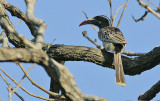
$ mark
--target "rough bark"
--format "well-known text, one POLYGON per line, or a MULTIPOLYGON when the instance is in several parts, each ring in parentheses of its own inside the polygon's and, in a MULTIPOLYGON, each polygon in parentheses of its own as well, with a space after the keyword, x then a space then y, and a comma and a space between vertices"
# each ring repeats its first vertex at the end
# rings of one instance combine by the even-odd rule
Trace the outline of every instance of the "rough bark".
MULTIPOLYGON (((91 62, 104 67, 108 67, 112 69, 114 69, 114 66, 112 65, 113 61, 113 54, 104 50, 102 50, 90 47, 80 46, 62 45, 54 45, 50 47, 50 48, 47 52, 47 54, 57 60, 64 61, 84 61, 91 62)), ((124 56, 122 56, 123 65, 124 67, 124 71, 126 75, 131 75, 131 76, 140 74, 145 71, 153 68, 160 63, 160 47, 156 47, 151 51, 149 52, 145 55, 137 57, 131 58, 124 56)))

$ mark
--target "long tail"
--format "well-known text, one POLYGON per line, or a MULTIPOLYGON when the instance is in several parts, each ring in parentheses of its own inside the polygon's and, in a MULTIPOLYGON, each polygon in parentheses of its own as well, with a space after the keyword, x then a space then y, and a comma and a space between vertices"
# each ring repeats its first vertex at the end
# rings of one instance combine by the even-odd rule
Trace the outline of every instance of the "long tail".
POLYGON ((117 53, 114 54, 114 59, 115 71, 115 75, 116 81, 115 79, 116 83, 117 84, 121 86, 126 86, 126 81, 125 80, 123 67, 121 57, 121 52, 117 53))

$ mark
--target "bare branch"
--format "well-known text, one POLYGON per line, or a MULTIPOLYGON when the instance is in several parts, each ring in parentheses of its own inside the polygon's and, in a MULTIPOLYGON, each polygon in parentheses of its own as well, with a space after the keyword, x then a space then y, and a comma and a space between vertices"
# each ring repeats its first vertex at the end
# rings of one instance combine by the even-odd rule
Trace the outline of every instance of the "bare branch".
MULTIPOLYGON (((31 93, 21 86, 20 87, 21 89, 31 96, 41 99, 50 101, 54 101, 54 99, 50 99, 46 98, 36 95, 35 95, 31 93)), ((17 85, 19 84, 10 76, 0 67, 0 70, 8 77, 17 85)))
MULTIPOLYGON (((0 36, 2 39, 0 39, 1 40, 2 40, 2 47, 7 47, 5 48, 10 47, 8 44, 8 37, 6 35, 5 37, 3 36, 5 32, 3 29, 1 36, 0 36)), ((22 20, 19 21, 19 22, 14 25, 15 26, 22 22, 22 20)))
POLYGON ((0 25, 6 28, 7 30, 7 32, 8 30, 10 34, 11 33, 18 37, 23 43, 29 46, 31 47, 29 48, 35 48, 35 46, 31 41, 27 39, 22 35, 21 35, 18 33, 11 27, 6 23, 5 22, 4 20, 3 22, 3 18, 2 20, 0 16, 0 25))
POLYGON ((37 0, 25 0, 27 7, 27 17, 30 22, 38 27, 39 27, 37 32, 36 41, 35 45, 37 49, 41 49, 42 48, 42 44, 44 37, 45 30, 47 26, 42 19, 39 19, 35 17, 34 16, 33 12, 34 14, 34 6, 37 0))
POLYGON ((7 88, 9 93, 9 101, 12 101, 12 95, 11 90, 12 86, 10 84, 7 88))
POLYGON ((158 9, 154 11, 156 11, 156 12, 160 13, 160 3, 159 1, 159 6, 155 5, 154 3, 149 0, 146 0, 158 9))
POLYGON ((94 96, 88 95, 84 95, 84 97, 85 101, 109 101, 107 99, 94 96))
POLYGON ((21 20, 14 25, 15 26, 16 26, 22 22, 22 20, 21 20))
POLYGON ((154 4, 154 3, 149 0, 147 0, 147 1, 157 8, 158 10, 158 6, 154 4))
POLYGON ((127 6, 129 0, 127 0, 127 1, 124 8, 120 18, 116 27, 118 28, 118 27, 123 16, 123 14, 127 6))
POLYGON ((130 51, 123 51, 122 53, 128 56, 141 56, 147 54, 145 53, 134 53, 130 51))
MULTIPOLYGON (((62 61, 85 61, 94 63, 101 66, 106 67, 113 69, 114 69, 113 64, 112 66, 113 60, 113 54, 104 50, 97 49, 90 47, 79 46, 63 45, 53 45, 47 52, 49 56, 55 59, 55 60, 62 61), (82 54, 79 54, 80 53, 82 54)), ((136 75, 140 74, 145 71, 151 69, 155 67, 155 66, 160 64, 160 50, 159 52, 160 47, 157 47, 152 50, 144 55, 137 57, 131 58, 125 57, 127 56, 122 56, 123 65, 125 74, 128 75, 136 75)))
POLYGON ((110 7, 110 11, 111 15, 110 13, 111 17, 110 16, 112 26, 114 26, 113 21, 113 16, 112 9, 113 11, 112 4, 112 0, 108 0, 110 7))
POLYGON ((86 38, 92 43, 98 47, 96 48, 103 49, 103 47, 97 44, 97 42, 92 40, 87 36, 87 32, 85 31, 82 32, 82 33, 85 38, 86 38))
POLYGON ((138 19, 135 19, 132 15, 132 19, 133 18, 135 22, 142 21, 140 20, 144 21, 146 16, 147 16, 147 15, 149 11, 147 9, 144 14, 143 16, 142 14, 142 17, 138 19))
MULTIPOLYGON (((89 41, 95 45, 96 45, 96 47, 100 49, 104 49, 105 48, 97 44, 96 40, 94 41, 90 39, 87 35, 87 33, 88 32, 84 31, 82 33, 85 38, 89 40, 89 41)), ((144 53, 134 53, 130 51, 123 51, 122 54, 124 54, 128 56, 141 56, 146 54, 144 53)))
POLYGON ((157 94, 160 92, 160 81, 159 81, 148 90, 143 94, 141 94, 138 98, 139 101, 144 100, 142 101, 147 101, 145 100, 149 101, 153 99, 156 95, 157 94))
POLYGON ((151 8, 150 9, 149 4, 146 4, 141 1, 142 0, 137 0, 139 4, 145 8, 154 15, 159 19, 160 19, 160 15, 155 11, 151 8))
POLYGON ((5 29, 5 32, 9 33, 15 36, 22 42, 32 48, 35 48, 35 45, 29 40, 28 40, 23 36, 19 34, 18 33, 15 29, 11 22, 10 21, 8 17, 7 13, 4 8, 2 4, 0 2, 0 16, 1 14, 0 19, 0 24, 3 29, 5 29))
POLYGON ((34 82, 28 74, 23 67, 21 63, 18 64, 26 76, 30 81, 31 83, 43 91, 49 94, 50 95, 54 96, 56 98, 58 95, 59 97, 59 94, 46 90, 46 89, 34 82))
POLYGON ((3 39, 4 37, 5 31, 3 30, 0 35, 0 43, 3 43, 3 39))
MULTIPOLYGON (((25 62, 36 63, 44 67, 44 68, 50 77, 54 79, 54 81, 55 81, 60 85, 62 93, 67 98, 74 101, 84 101, 83 94, 76 85, 75 81, 74 80, 73 76, 70 72, 65 66, 60 64, 51 58, 43 51, 42 51, 35 49, 21 49, 23 48, 15 49, 10 49, 0 48, 0 61, 14 61, 25 62), (6 55, 10 55, 8 56, 6 58, 6 55)), ((62 96, 58 96, 56 97, 60 97, 62 96)))
MULTIPOLYGON (((94 25, 92 24, 91 24, 93 28, 96 32, 98 35, 98 32, 94 25)), ((82 10, 85 15, 85 16, 88 20, 88 17, 85 11, 83 10, 82 10)))
POLYGON ((6 35, 3 39, 2 47, 6 47, 6 49, 9 45, 8 44, 8 39, 6 35))
POLYGON ((114 26, 114 22, 117 14, 120 8, 121 8, 125 5, 124 4, 119 7, 118 8, 114 16, 114 17, 112 25, 114 26))
POLYGON ((16 16, 16 17, 21 19, 26 23, 30 30, 32 35, 35 37, 36 37, 37 33, 36 35, 37 31, 37 30, 35 26, 33 25, 31 25, 33 24, 29 22, 26 15, 21 11, 19 10, 20 9, 12 5, 6 1, 4 0, 0 0, 0 3, 4 5, 3 6, 13 15, 11 16, 16 16))
MULTIPOLYGON (((15 89, 12 90, 11 94, 15 92, 20 86, 22 82, 26 76, 27 75, 24 75, 15 89)), ((34 66, 36 64, 34 64, 29 68, 27 69, 26 73, 30 71, 34 66)), ((22 67, 23 67, 21 63, 17 63, 22 67)))
MULTIPOLYGON (((8 87, 9 85, 9 84, 5 78, 0 74, 1 77, 7 85, 8 87)), ((13 92, 23 101, 25 100, 17 93, 17 92, 13 92)), ((13 90, 12 88, 11 90, 13 90)), ((1 100, 0 99, 0 101, 1 101, 1 100)))
POLYGON ((12 95, 17 89, 18 91, 18 87, 19 88, 21 84, 24 79, 24 77, 23 77, 18 84, 17 87, 10 92, 12 95))

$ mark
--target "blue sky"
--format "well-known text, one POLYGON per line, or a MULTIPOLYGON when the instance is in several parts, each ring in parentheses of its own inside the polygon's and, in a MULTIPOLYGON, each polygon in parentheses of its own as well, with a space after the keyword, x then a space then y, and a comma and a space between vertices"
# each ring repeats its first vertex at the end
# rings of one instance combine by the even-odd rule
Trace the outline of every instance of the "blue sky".
MULTIPOLYGON (((93 17, 97 15, 106 15, 110 18, 110 11, 108 3, 108 0, 47 0, 38 0, 36 4, 35 11, 35 16, 44 20, 47 25, 44 41, 50 44, 55 38, 56 40, 53 44, 60 44, 80 46, 96 47, 81 35, 82 31, 86 30, 90 38, 98 40, 98 44, 102 45, 101 41, 99 41, 96 33, 90 25, 79 27, 79 24, 86 19, 82 11, 83 10, 87 13, 88 17, 93 17)), ((159 80, 159 72, 160 70, 159 65, 152 69, 148 71, 143 72, 141 75, 131 76, 126 75, 126 87, 120 87, 115 84, 115 74, 114 70, 113 70, 96 65, 92 63, 71 61, 64 63, 69 69, 74 76, 76 82, 78 86, 83 93, 97 96, 104 97, 111 101, 130 101, 137 100, 138 96, 146 91, 154 84, 159 80)), ((140 7, 136 0, 130 0, 126 9, 123 17, 119 27, 123 33, 128 43, 124 50, 135 52, 139 52, 143 53, 151 51, 154 47, 159 46, 160 41, 159 38, 160 37, 159 30, 160 23, 158 18, 151 14, 148 14, 145 20, 146 21, 134 22, 132 18, 132 15, 137 18, 144 14, 145 10, 143 7, 140 7)), ((39 84, 49 90, 50 79, 49 77, 41 66, 36 65, 35 68, 30 71, 29 74, 35 82, 39 84)), ((22 78, 23 74, 19 67, 13 63, 1 63, 0 66, 18 82, 22 78)), ((25 87, 29 91, 35 94, 40 95, 47 98, 48 95, 39 90, 35 87, 26 79, 25 79, 21 86, 25 87)), ((29 30, 23 22, 16 26, 17 31, 22 34, 29 39, 33 38, 30 34, 29 30)), ((4 101, 8 101, 8 91, 6 90, 6 86, 0 77, 0 98, 4 101)), ((26 11, 26 7, 24 1, 10 0, 6 0, 14 5, 18 7, 25 13, 26 11)), ((19 89, 17 92, 27 101, 42 101, 38 99, 31 97, 19 89)), ((125 0, 113 0, 113 14, 115 14, 117 8, 127 1, 125 0)), ((15 24, 20 20, 10 16, 11 21, 15 24)), ((122 9, 121 9, 118 14, 116 18, 115 25, 118 22, 122 9)), ((13 101, 20 101, 13 93, 13 101)), ((30 64, 24 64, 25 70, 32 65, 30 64)), ((160 100, 160 94, 158 94, 154 100, 160 100)), ((13 87, 17 87, 12 82, 8 80, 13 87)), ((158 1, 154 0, 157 5, 158 1)))

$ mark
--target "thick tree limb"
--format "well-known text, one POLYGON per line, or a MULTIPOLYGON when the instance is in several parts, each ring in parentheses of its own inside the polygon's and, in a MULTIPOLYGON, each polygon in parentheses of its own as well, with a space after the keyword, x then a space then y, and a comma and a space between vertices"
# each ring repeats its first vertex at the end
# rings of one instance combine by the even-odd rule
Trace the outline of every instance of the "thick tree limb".
MULTIPOLYGON (((65 95, 68 100, 72 100, 79 101, 88 100, 86 96, 84 96, 82 92, 78 89, 73 78, 68 69, 64 66, 59 64, 55 61, 46 55, 43 51, 31 49, 25 50, 27 49, 8 49, 0 48, 0 61, 17 61, 34 63, 38 63, 39 65, 43 66, 46 71, 47 71, 48 75, 54 79, 54 81, 57 81, 61 87, 62 93, 65 94, 65 95)), ((92 62, 99 65, 111 68, 115 68, 112 66, 113 58, 113 54, 105 51, 106 50, 101 50, 89 47, 75 46, 55 45, 53 46, 52 46, 48 52, 49 55, 55 59, 61 61, 85 61, 92 62)), ((156 47, 155 49, 143 56, 138 57, 134 58, 122 57, 123 61, 124 68, 125 74, 130 75, 134 75, 139 74, 146 70, 148 70, 154 67, 159 64, 160 54, 160 50, 159 52, 160 47, 156 47)), ((3 27, 8 35, 9 41, 17 47, 26 47, 24 42, 22 46, 22 44, 20 38, 19 38, 12 33, 8 31, 8 29, 3 26, 3 27)), ((2 17, 8 21, 8 23, 11 27, 13 26, 5 12, 3 15, 0 11, 1 17, 2 17)), ((91 98, 96 98, 94 97, 93 97, 91 98)))
POLYGON ((36 25, 38 28, 37 35, 35 40, 35 42, 36 40, 35 45, 37 49, 42 49, 42 42, 43 44, 45 30, 47 26, 42 19, 37 19, 39 18, 34 17, 34 7, 37 0, 25 0, 27 8, 27 17, 30 23, 31 21, 32 25, 36 25))
POLYGON ((27 18, 26 13, 25 15, 22 11, 18 10, 20 9, 12 5, 6 1, 4 0, 0 0, 0 3, 4 5, 3 6, 13 15, 11 16, 16 16, 18 18, 22 19, 26 24, 30 30, 32 35, 35 37, 36 37, 37 30, 35 26, 31 24, 33 23, 29 22, 29 20, 27 18))
MULTIPOLYGON (((113 59, 113 54, 105 51, 106 50, 102 50, 90 47, 81 46, 77 46, 61 45, 54 45, 50 47, 50 48, 47 52, 47 54, 57 60, 66 61, 84 61, 91 62, 104 67, 108 67, 114 69, 113 65, 112 67, 113 59)), ((135 75, 140 74, 145 71, 153 68, 160 63, 160 47, 157 47, 153 49, 153 50, 146 54, 138 57, 132 58, 130 58, 123 56, 122 57, 124 69, 125 74, 128 75, 135 75)))
POLYGON ((9 42, 10 42, 16 47, 21 47, 25 48, 23 47, 27 48, 31 47, 27 45, 22 42, 22 39, 21 41, 17 34, 13 34, 13 32, 16 32, 17 33, 13 25, 8 16, 7 12, 6 12, 4 7, 1 3, 0 1, 0 19, 2 26, 1 26, 5 31, 9 40, 9 42), (9 30, 10 28, 11 30, 9 30), (10 31, 12 30, 12 32, 10 31))
POLYGON ((140 101, 141 100, 146 101, 147 100, 148 101, 153 99, 156 95, 156 94, 160 92, 160 81, 159 81, 154 85, 147 91, 143 94, 138 97, 138 100, 140 101))
MULTIPOLYGON (((62 92, 68 101, 85 101, 84 96, 84 95, 77 87, 72 74, 70 72, 65 66, 60 64, 54 60, 49 57, 48 56, 45 52, 40 50, 34 49, 28 49, 18 48, 12 49, 0 48, 0 62, 14 62, 18 61, 19 62, 36 63, 44 67, 45 70, 52 79, 54 79, 54 81, 58 82, 61 87, 62 92)), ((57 97, 59 97, 58 95, 57 97)), ((99 101, 101 101, 100 99, 99 101)))

